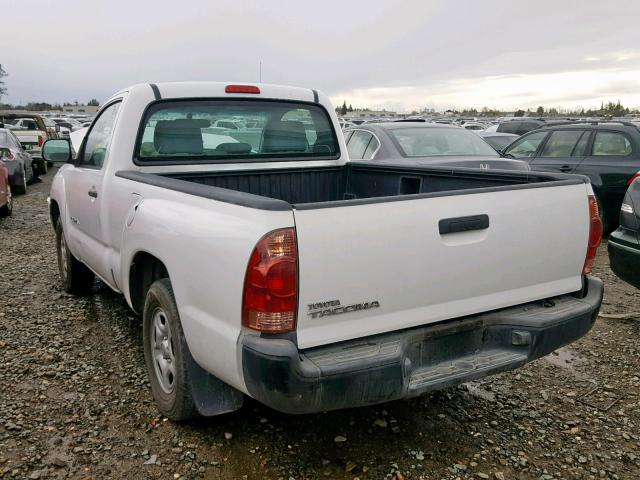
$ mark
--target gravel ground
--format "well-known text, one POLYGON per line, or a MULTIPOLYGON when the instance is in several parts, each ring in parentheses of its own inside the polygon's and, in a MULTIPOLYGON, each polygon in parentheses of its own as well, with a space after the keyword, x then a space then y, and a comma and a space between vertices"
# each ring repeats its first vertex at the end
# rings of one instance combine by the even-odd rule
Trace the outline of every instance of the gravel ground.
MULTIPOLYGON (((575 344, 518 370, 407 401, 399 401, 374 407, 303 416, 285 416, 248 399, 240 412, 179 425, 158 417, 151 396, 143 360, 140 320, 130 312, 123 299, 97 283, 92 297, 76 298, 63 294, 58 281, 53 232, 47 217, 46 197, 53 173, 47 174, 43 183, 30 187, 27 195, 16 198, 14 217, 0 221, 0 427, 0 478, 138 479, 142 478, 275 479, 329 478, 334 479, 541 479, 640 478, 640 317, 600 318, 591 333, 575 344), (598 386, 597 392, 583 396, 598 386)), ((601 248, 596 270, 606 283, 604 314, 627 314, 640 311, 640 292, 618 280, 609 269, 605 248, 601 248)))

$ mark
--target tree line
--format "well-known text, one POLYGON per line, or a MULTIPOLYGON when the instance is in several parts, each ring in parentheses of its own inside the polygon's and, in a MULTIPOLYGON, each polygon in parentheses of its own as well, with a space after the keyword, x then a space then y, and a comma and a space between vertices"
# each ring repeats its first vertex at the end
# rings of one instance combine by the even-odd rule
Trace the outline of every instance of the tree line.
MULTIPOLYGON (((468 108, 460 110, 447 110, 446 113, 450 113, 456 115, 480 117, 496 117, 509 115, 513 115, 517 117, 543 117, 621 117, 630 114, 640 114, 640 110, 627 108, 619 100, 616 102, 602 102, 600 108, 596 109, 568 109, 551 107, 547 109, 543 106, 538 106, 536 110, 526 109, 518 109, 514 112, 488 107, 483 107, 479 110, 475 108, 468 108)), ((335 108, 336 113, 344 116, 351 112, 369 110, 369 108, 353 108, 350 104, 348 107, 345 100, 342 105, 335 108)), ((425 108, 424 109, 411 111, 411 115, 429 115, 437 113, 433 108, 425 108)))

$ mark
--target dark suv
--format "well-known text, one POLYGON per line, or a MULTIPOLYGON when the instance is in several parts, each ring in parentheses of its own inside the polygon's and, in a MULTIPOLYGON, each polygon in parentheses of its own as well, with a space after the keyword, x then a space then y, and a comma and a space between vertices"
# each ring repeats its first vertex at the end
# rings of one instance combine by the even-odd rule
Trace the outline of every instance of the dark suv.
POLYGON ((599 203, 605 232, 610 232, 617 227, 619 214, 623 198, 631 180, 640 169, 640 131, 636 125, 626 122, 610 122, 606 123, 581 123, 562 125, 546 126, 527 133, 505 149, 502 155, 528 161, 532 170, 581 174, 589 177, 599 203))

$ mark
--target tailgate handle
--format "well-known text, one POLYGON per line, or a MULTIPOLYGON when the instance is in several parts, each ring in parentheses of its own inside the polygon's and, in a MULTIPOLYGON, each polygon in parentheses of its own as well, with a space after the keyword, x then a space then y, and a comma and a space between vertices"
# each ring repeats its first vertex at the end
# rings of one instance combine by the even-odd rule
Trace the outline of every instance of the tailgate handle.
POLYGON ((485 214, 478 215, 443 219, 439 221, 439 233, 442 235, 453 233, 464 232, 487 229, 489 226, 489 216, 485 214))

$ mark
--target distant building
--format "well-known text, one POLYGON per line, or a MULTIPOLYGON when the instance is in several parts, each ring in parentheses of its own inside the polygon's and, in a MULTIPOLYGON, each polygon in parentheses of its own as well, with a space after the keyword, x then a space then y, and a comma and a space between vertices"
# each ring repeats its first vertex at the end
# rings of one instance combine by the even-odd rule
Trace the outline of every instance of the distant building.
POLYGON ((100 107, 98 106, 76 105, 72 105, 70 106, 63 106, 63 112, 68 113, 72 113, 76 114, 81 113, 87 113, 92 114, 97 113, 100 107))
POLYGON ((379 111, 369 110, 357 110, 359 111, 347 112, 346 117, 355 118, 383 117, 393 118, 398 116, 397 112, 383 110, 379 111))

